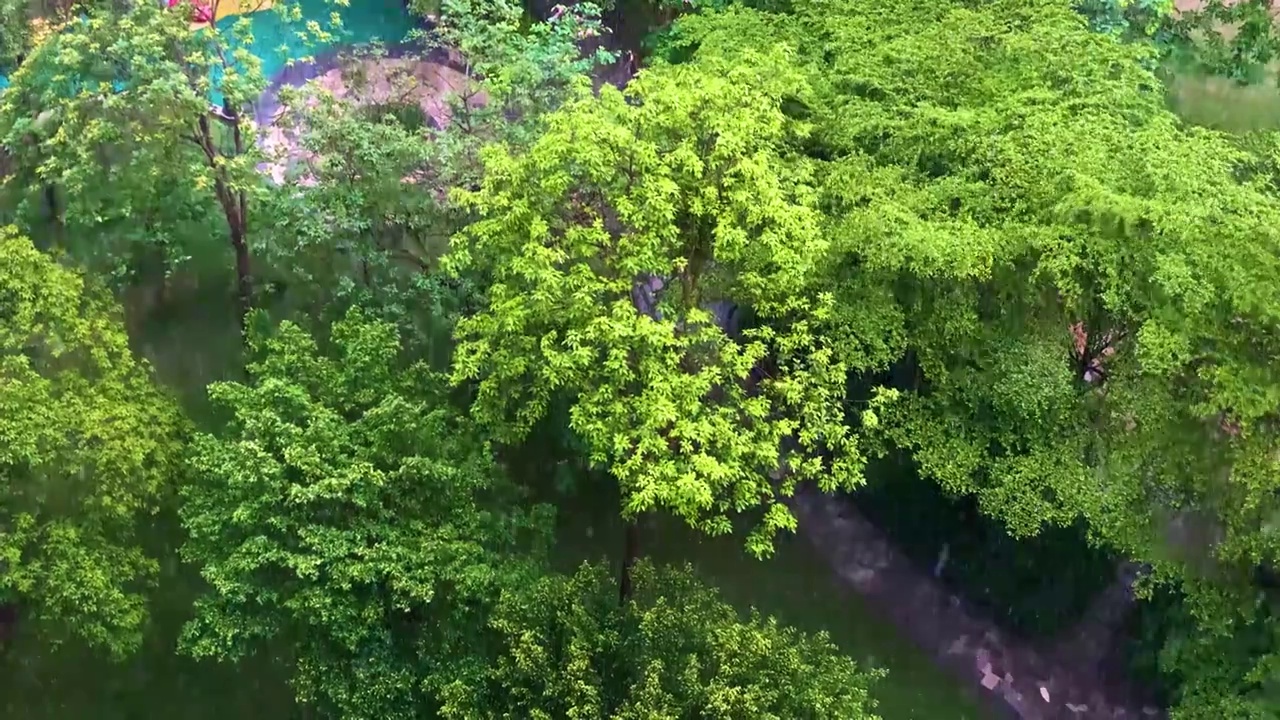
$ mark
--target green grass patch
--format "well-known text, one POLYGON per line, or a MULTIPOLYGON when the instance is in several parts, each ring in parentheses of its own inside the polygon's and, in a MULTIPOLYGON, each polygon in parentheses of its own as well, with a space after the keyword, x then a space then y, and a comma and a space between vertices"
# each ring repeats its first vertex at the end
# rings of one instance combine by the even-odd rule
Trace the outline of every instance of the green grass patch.
POLYGON ((1280 129, 1280 88, 1276 84, 1276 77, 1273 71, 1265 82, 1247 85, 1241 85, 1227 78, 1177 74, 1167 80, 1170 109, 1191 124, 1237 134, 1280 129))

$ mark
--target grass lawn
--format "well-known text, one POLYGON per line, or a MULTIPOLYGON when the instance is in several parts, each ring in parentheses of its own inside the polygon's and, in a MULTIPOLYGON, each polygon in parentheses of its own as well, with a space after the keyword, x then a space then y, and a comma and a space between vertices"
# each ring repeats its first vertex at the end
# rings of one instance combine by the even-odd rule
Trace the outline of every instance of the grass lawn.
POLYGON ((1234 133, 1280 129, 1280 87, 1276 86, 1274 79, 1264 84, 1240 86, 1226 78, 1179 76, 1170 81, 1169 99, 1172 110, 1192 124, 1234 133))

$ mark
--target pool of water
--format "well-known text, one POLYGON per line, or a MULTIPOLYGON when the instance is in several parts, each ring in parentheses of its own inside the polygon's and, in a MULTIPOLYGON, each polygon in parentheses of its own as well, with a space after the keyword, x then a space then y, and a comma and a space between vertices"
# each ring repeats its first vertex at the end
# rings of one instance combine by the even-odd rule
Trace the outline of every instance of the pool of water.
MULTIPOLYGON (((300 10, 301 22, 287 20, 274 10, 266 10, 242 16, 227 17, 217 23, 217 31, 230 35, 242 19, 248 21, 253 41, 244 47, 261 60, 263 72, 269 83, 277 80, 288 67, 297 62, 340 48, 378 43, 388 45, 403 43, 418 26, 418 21, 409 13, 402 0, 360 0, 343 7, 329 0, 295 0, 291 4, 300 10), (301 31, 312 20, 334 37, 324 42, 313 41, 301 31), (332 17, 335 13, 342 23, 337 28, 332 24, 332 17)), ((222 95, 216 92, 211 94, 211 102, 222 104, 222 95)), ((214 70, 214 85, 218 86, 221 70, 214 70)))

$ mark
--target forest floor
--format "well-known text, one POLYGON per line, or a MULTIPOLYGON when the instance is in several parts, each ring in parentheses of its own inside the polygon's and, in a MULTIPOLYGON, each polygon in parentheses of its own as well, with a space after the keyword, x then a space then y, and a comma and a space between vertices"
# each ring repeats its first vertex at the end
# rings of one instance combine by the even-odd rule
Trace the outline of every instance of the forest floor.
POLYGON ((810 489, 802 489, 791 504, 800 519, 800 529, 842 582, 855 589, 872 610, 933 658, 939 667, 948 669, 975 691, 984 694, 1001 716, 1024 720, 1154 720, 1165 715, 1127 682, 1125 668, 1114 663, 1117 635, 1133 603, 1128 593, 1130 577, 1118 572, 1114 585, 1099 596, 1082 618, 1057 641, 1044 645, 1016 637, 971 608, 964 598, 954 594, 897 550, 887 536, 858 512, 847 498, 825 495, 810 489))
POLYGON ((1275 82, 1248 86, 1241 86, 1228 79, 1212 77, 1194 77, 1180 76, 1170 82, 1170 103, 1177 113, 1192 124, 1234 133, 1274 130, 1280 129, 1280 89, 1275 82))
MULTIPOLYGON (((1234 133, 1280 129, 1280 88, 1277 83, 1280 64, 1273 63, 1267 82, 1244 87, 1226 78, 1182 75, 1175 76, 1170 83, 1169 96, 1171 106, 1182 117, 1193 124, 1234 133)), ((1176 10, 1183 12, 1204 7, 1204 0, 1175 0, 1176 10)), ((1273 12, 1280 14, 1280 0, 1273 0, 1273 12)), ((1229 6, 1238 0, 1227 0, 1229 6)))

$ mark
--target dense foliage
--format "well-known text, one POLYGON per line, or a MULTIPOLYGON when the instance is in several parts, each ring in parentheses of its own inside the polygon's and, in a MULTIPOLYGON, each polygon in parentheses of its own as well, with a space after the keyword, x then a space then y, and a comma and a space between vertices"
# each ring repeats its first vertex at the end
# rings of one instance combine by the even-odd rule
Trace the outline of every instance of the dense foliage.
POLYGON ((117 308, 101 288, 43 254, 12 228, 0 228, 0 490, 0 603, 14 603, 53 640, 76 636, 119 656, 139 646, 146 621, 146 587, 158 572, 157 563, 140 547, 139 525, 158 510, 178 479, 185 423, 174 403, 153 382, 148 365, 132 356, 117 308))
MULTIPOLYGON (((1162 577, 1185 576, 1203 627, 1191 645, 1226 641, 1235 622, 1253 623, 1252 565, 1272 562, 1274 407, 1271 336, 1275 317, 1276 203, 1269 187, 1237 179, 1251 161, 1226 137, 1182 126, 1164 109, 1158 81, 1143 65, 1149 49, 1090 33, 1064 3, 995 3, 975 9, 958 2, 872 8, 860 3, 797 5, 787 15, 741 10, 689 19, 670 41, 671 56, 704 55, 747 59, 781 42, 797 48, 814 92, 800 99, 813 126, 811 151, 828 160, 823 197, 830 241, 837 254, 828 266, 843 330, 880 350, 879 363, 895 365, 887 384, 898 397, 879 414, 879 435, 951 492, 976 495, 983 510, 1004 520, 1016 535, 1086 519, 1093 537, 1154 565, 1162 577)), ((1266 700, 1245 691, 1266 676, 1267 659, 1209 673, 1182 666, 1184 712, 1238 716, 1266 712, 1266 700)), ((1206 653, 1168 653, 1169 662, 1211 657, 1206 653)), ((874 363, 850 364, 874 372, 874 363)))
POLYGON ((871 719, 868 686, 871 676, 837 653, 825 636, 805 636, 754 614, 746 623, 713 592, 694 579, 690 569, 659 569, 643 564, 636 567, 636 590, 631 602, 619 608, 612 578, 599 566, 585 566, 571 577, 545 576, 532 585, 504 593, 489 623, 501 639, 500 653, 479 676, 474 687, 461 683, 449 689, 451 700, 442 715, 451 719, 525 717, 536 720, 581 717, 639 720, 695 717, 780 719, 808 717, 871 719))
POLYGON ((747 624, 684 571, 643 574, 635 601, 619 608, 611 580, 597 569, 585 569, 572 580, 547 573, 543 564, 547 509, 511 510, 512 494, 471 423, 450 410, 441 383, 420 365, 401 366, 395 325, 363 319, 354 311, 334 326, 328 354, 296 326, 286 323, 271 337, 251 336, 250 384, 214 384, 209 392, 232 413, 223 436, 201 435, 191 446, 195 479, 183 490, 183 521, 190 535, 183 556, 202 567, 211 591, 198 602, 184 642, 194 654, 233 659, 287 640, 292 646, 298 698, 342 718, 629 717, 870 717, 866 676, 821 637, 808 637, 756 618, 747 624))
POLYGON ((186 641, 194 654, 235 658, 265 641, 286 638, 295 645, 299 696, 346 718, 415 718, 432 666, 448 662, 471 639, 459 630, 475 623, 472 600, 489 594, 517 555, 511 548, 536 526, 523 513, 495 511, 496 471, 482 441, 444 403, 431 378, 421 367, 400 368, 395 326, 364 322, 353 314, 333 326, 332 356, 318 354, 313 339, 289 323, 270 339, 252 336, 249 344, 257 358, 248 367, 251 384, 216 384, 209 389, 215 401, 232 412, 223 437, 200 435, 192 445, 193 482, 183 490, 182 516, 189 535, 184 558, 200 566, 213 592, 199 602, 186 641))
MULTIPOLYGON (((1099 567, 1120 556, 1148 566, 1155 596, 1138 634, 1177 718, 1267 718, 1279 713, 1275 601, 1280 323, 1280 137, 1237 138, 1187 125, 1165 107, 1165 72, 1177 66, 1247 81, 1274 58, 1273 23, 1259 1, 1180 14, 1160 1, 989 0, 654 3, 635 12, 671 24, 612 34, 594 4, 549 7, 535 19, 513 2, 412 2, 435 17, 420 44, 336 59, 313 73, 347 83, 340 94, 278 88, 297 67, 269 79, 249 49, 251 24, 192 32, 192 3, 87 3, 46 8, 0 0, 0 63, 12 85, 0 95, 0 214, 21 227, 0 232, 0 615, 47 642, 78 642, 123 657, 145 640, 158 563, 181 558, 204 579, 179 647, 186 656, 237 663, 252 655, 282 667, 307 711, 334 718, 872 718, 874 677, 820 636, 803 635, 757 613, 745 620, 689 571, 639 563, 643 518, 665 513, 710 536, 749 528, 739 544, 762 559, 797 522, 786 503, 802 484, 857 493, 874 458, 906 459, 930 489, 984 515, 907 532, 918 561, 949 541, 967 558, 985 532, 1022 572, 967 560, 937 574, 967 587, 979 571, 1002 598, 1049 565, 1037 549, 1066 536, 1099 567), (224 285, 241 327, 218 342, 243 349, 244 361, 208 374, 211 411, 189 419, 157 384, 106 291, 170 286, 224 285), (597 564, 565 576, 550 563, 555 508, 532 501, 533 485, 566 472, 617 491, 628 528, 617 579, 597 564), (145 553, 139 537, 149 512, 179 517, 184 533, 145 553), (656 51, 643 64, 615 39, 653 31, 656 51), (556 467, 532 462, 534 445, 551 442, 571 457, 556 467), (400 68, 359 88, 352 78, 370 68, 400 68)), ((304 36, 326 37, 325 24, 277 3, 304 36)), ((1057 594, 1039 609, 1065 615, 1086 602, 1057 594)), ((146 304, 129 303, 130 329, 148 325, 146 304)), ((1107 573, 1090 562, 1076 589, 1107 573)))
POLYGON ((464 198, 479 218, 454 241, 453 268, 489 276, 486 308, 459 322, 455 379, 480 379, 473 415, 507 437, 518 437, 544 415, 557 392, 573 397, 570 426, 587 443, 592 461, 609 469, 625 489, 627 516, 665 508, 714 534, 728 532, 730 516, 762 504, 768 509, 751 551, 766 555, 772 535, 795 524, 786 507, 775 502, 769 479, 784 440, 796 434, 808 455, 793 462, 794 481, 817 480, 825 487, 851 487, 859 474, 859 456, 842 418, 846 368, 819 329, 829 316, 831 299, 806 287, 826 249, 813 202, 809 163, 789 148, 804 132, 783 114, 779 101, 798 81, 784 52, 753 65, 681 65, 648 72, 628 86, 628 98, 612 88, 571 103, 550 118, 546 132, 528 151, 515 156, 497 147, 486 159, 486 178, 479 191, 464 198), (762 322, 738 343, 712 320, 707 304, 726 299, 750 306, 762 322), (745 379, 767 356, 777 375, 752 384, 745 379), (829 464, 816 457, 818 447, 836 456, 829 464), (643 292, 657 293, 650 306, 637 296, 643 292))

